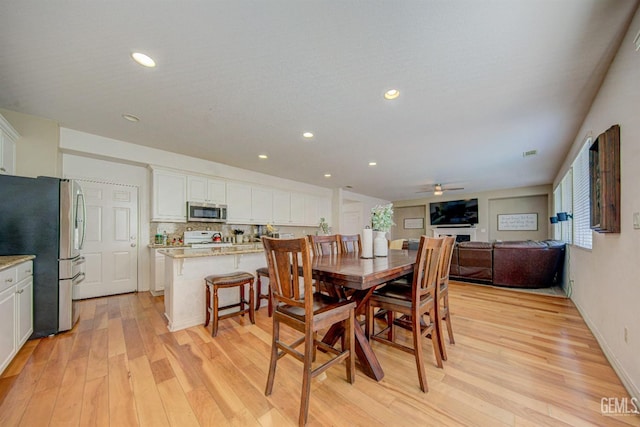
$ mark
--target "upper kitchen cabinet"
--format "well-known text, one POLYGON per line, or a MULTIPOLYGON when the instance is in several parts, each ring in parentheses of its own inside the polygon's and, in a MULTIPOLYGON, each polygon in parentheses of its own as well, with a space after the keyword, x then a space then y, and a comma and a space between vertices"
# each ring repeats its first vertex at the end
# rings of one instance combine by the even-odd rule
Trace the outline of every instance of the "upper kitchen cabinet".
POLYGON ((227 183, 227 206, 228 204, 227 222, 241 224, 265 224, 273 222, 273 190, 241 183, 233 183, 227 183))
POLYGON ((183 174, 169 170, 156 168, 152 168, 152 206, 151 221, 162 222, 186 222, 187 180, 187 176, 183 174))
POLYGON ((274 190, 273 195, 273 221, 275 225, 296 226, 305 226, 305 195, 301 194, 278 190, 274 190))
POLYGON ((16 161, 15 156, 15 144, 19 136, 19 135, 6 119, 0 114, 0 174, 7 174, 11 175, 15 174, 15 165, 16 161))
POLYGON ((273 223, 276 225, 289 225, 291 222, 291 193, 286 191, 274 190, 273 193, 273 223))
POLYGON ((330 198, 305 195, 304 216, 305 226, 317 226, 320 222, 320 218, 324 218, 327 223, 331 224, 331 202, 330 198))
POLYGON ((213 204, 227 204, 226 191, 226 183, 222 180, 211 179, 206 177, 190 175, 187 178, 188 195, 187 200, 191 202, 199 202, 213 204))

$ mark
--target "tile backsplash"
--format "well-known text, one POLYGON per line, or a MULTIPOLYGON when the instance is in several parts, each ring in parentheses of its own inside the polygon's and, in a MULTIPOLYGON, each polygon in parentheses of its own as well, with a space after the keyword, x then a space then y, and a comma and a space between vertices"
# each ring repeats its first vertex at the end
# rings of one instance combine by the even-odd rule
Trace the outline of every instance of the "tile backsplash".
MULTIPOLYGON (((258 238, 258 226, 254 225, 228 224, 195 222, 177 223, 152 222, 150 225, 150 244, 154 244, 155 234, 162 234, 166 231, 168 235, 168 240, 172 242, 174 238, 177 241, 183 237, 185 231, 208 231, 208 230, 220 232, 224 238, 234 236, 233 229, 240 229, 244 231, 244 235, 249 235, 258 238)), ((318 231, 318 227, 297 227, 277 226, 278 231, 284 233, 291 233, 296 237, 301 237, 310 234, 314 234, 318 231)))

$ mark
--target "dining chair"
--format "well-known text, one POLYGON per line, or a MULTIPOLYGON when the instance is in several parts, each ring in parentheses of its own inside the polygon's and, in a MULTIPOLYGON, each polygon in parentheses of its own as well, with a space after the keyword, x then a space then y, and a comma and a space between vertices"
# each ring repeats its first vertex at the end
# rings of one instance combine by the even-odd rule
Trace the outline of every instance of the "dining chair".
POLYGON ((436 311, 436 319, 438 331, 438 336, 440 340, 440 347, 442 359, 446 361, 447 357, 443 331, 443 321, 446 322, 448 335, 450 344, 455 344, 449 307, 449 278, 453 251, 456 240, 454 236, 445 236, 441 251, 437 294, 436 311))
POLYGON ((419 242, 418 251, 411 286, 389 283, 385 286, 376 290, 367 303, 367 323, 366 334, 369 339, 381 342, 414 355, 417 367, 420 389, 424 392, 428 391, 425 367, 423 357, 422 338, 430 335, 438 368, 442 366, 440 340, 437 334, 435 305, 437 301, 437 290, 440 253, 444 239, 422 236, 419 242), (413 341, 414 346, 410 347, 397 341, 394 331, 395 313, 410 316, 413 341), (374 308, 386 309, 386 327, 378 333, 375 332, 374 308), (423 317, 428 316, 428 324, 423 317))
POLYGON ((278 360, 287 354, 304 363, 303 372, 299 425, 305 425, 307 420, 312 379, 334 365, 345 360, 347 381, 353 385, 355 378, 355 357, 354 316, 355 302, 330 298, 322 294, 313 292, 311 256, 307 238, 289 239, 276 239, 264 237, 262 239, 266 255, 274 308, 273 315, 273 331, 269 372, 265 392, 266 397, 272 394, 276 369, 278 360), (342 323, 345 330, 345 342, 339 350, 316 339, 318 331, 338 323, 342 323), (286 325, 304 335, 292 343, 286 343, 281 339, 280 332, 281 325, 286 325), (330 359, 314 369, 313 363, 316 348, 334 356, 330 359), (304 343, 303 353, 295 349, 304 343))
MULTIPOLYGON (((308 235, 307 238, 312 249, 312 253, 314 257, 318 256, 337 255, 342 252, 342 248, 341 243, 337 234, 333 235, 308 235)), ((332 286, 318 280, 316 280, 318 290, 335 298, 339 298, 343 296, 332 286)))
POLYGON ((362 247, 361 238, 360 234, 349 235, 345 235, 339 234, 338 238, 341 244, 341 251, 344 255, 344 253, 355 253, 360 254, 362 251, 362 247))
POLYGON ((318 256, 334 254, 340 254, 342 251, 342 246, 338 235, 324 235, 320 236, 316 235, 308 235, 309 242, 312 248, 313 255, 318 256))

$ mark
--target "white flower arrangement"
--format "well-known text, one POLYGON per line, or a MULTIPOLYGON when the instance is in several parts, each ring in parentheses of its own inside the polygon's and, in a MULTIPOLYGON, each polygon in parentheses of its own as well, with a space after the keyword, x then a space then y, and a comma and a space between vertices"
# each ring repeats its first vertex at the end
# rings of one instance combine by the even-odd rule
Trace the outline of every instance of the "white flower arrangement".
POLYGON ((371 209, 371 217, 372 229, 375 231, 381 231, 388 232, 391 227, 395 225, 393 221, 393 206, 391 203, 386 205, 377 205, 371 209))
POLYGON ((320 218, 319 227, 320 229, 323 234, 328 235, 330 231, 329 229, 329 225, 324 217, 322 217, 320 218))

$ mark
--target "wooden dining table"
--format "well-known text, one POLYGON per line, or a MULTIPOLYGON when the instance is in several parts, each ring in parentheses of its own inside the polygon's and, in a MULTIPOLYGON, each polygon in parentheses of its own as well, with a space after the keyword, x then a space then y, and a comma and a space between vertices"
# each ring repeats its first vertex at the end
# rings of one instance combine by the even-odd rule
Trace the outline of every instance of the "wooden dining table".
MULTIPOLYGON (((356 303, 355 315, 366 315, 366 303, 377 286, 406 275, 412 273, 417 255, 417 251, 399 250, 389 250, 388 256, 366 259, 352 253, 317 256, 313 258, 313 275, 315 279, 337 288, 350 299, 356 303), (344 288, 349 288, 354 292, 344 292, 344 288)), ((360 367, 367 376, 379 381, 385 376, 380 364, 372 349, 370 344, 360 323, 356 321, 355 326, 356 353, 360 367)), ((330 328, 322 341, 333 346, 344 333, 344 329, 339 323, 330 328)))

